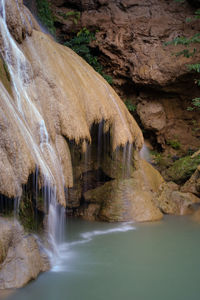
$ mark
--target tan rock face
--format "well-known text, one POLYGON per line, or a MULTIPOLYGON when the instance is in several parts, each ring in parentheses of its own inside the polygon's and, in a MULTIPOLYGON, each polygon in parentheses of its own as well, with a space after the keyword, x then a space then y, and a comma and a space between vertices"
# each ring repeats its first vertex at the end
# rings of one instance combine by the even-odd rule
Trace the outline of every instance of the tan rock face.
MULTIPOLYGON (((125 1, 83 1, 75 0, 71 2, 54 0, 52 4, 53 11, 58 19, 57 33, 63 41, 71 37, 71 31, 79 32, 84 26, 94 33, 97 29, 96 39, 92 44, 104 67, 106 72, 114 78, 114 86, 124 99, 128 99, 135 105, 139 104, 138 113, 144 128, 153 132, 158 143, 166 150, 168 141, 178 139, 181 145, 181 149, 186 152, 190 149, 197 150, 200 146, 200 124, 197 114, 187 111, 187 107, 191 105, 191 99, 198 97, 199 92, 193 81, 194 78, 185 65, 199 61, 199 54, 194 58, 177 57, 171 54, 184 49, 180 46, 164 46, 164 43, 180 36, 192 36, 199 31, 199 22, 185 23, 186 18, 194 14, 195 8, 189 5, 187 0, 182 4, 171 1, 161 1, 157 0, 149 1, 143 0, 137 1, 133 0, 125 1), (62 18, 58 12, 66 12, 76 10, 81 11, 81 18, 76 26, 72 20, 62 18), (145 104, 146 111, 145 116, 141 107, 145 104), (155 106, 160 108, 155 113, 155 106)), ((199 48, 198 43, 195 47, 199 48)))
POLYGON ((1 228, 0 233, 0 254, 1 252, 0 261, 0 289, 17 288, 21 287, 28 283, 31 280, 36 278, 40 272, 43 272, 48 270, 50 266, 46 254, 41 250, 35 237, 31 235, 25 235, 23 229, 17 221, 10 221, 0 218, 0 224, 1 228))
MULTIPOLYGON (((186 35, 194 32, 198 25, 196 23, 188 26, 184 26, 185 17, 188 17, 195 11, 187 4, 180 5, 179 3, 155 0, 150 2, 145 0, 135 1, 136 0, 124 1, 80 1, 73 1, 74 7, 82 12, 80 23, 78 25, 77 32, 79 27, 86 27, 90 30, 98 29, 97 38, 95 45, 108 63, 110 69, 116 78, 128 78, 135 83, 164 85, 187 72, 183 64, 189 60, 181 58, 172 57, 171 53, 173 51, 171 47, 163 47, 163 42, 182 35, 183 31, 186 35)), ((71 9, 71 3, 66 1, 53 1, 53 5, 55 13, 61 10, 65 11, 67 6, 71 9)), ((72 23, 70 28, 70 21, 62 19, 61 23, 63 27, 60 32, 63 37, 67 36, 74 27, 72 23), (66 32, 67 25, 69 31, 66 32)))

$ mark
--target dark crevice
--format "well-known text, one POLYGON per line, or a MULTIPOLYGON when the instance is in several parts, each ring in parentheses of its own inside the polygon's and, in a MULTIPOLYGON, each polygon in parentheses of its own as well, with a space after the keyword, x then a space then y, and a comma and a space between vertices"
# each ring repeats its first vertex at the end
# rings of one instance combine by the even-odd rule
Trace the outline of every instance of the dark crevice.
POLYGON ((101 168, 100 168, 96 170, 87 171, 89 172, 84 172, 82 175, 82 184, 81 182, 82 190, 82 194, 88 191, 89 190, 94 189, 98 187, 103 185, 106 182, 113 180, 112 178, 105 174, 101 168))
POLYGON ((15 200, 14 198, 10 198, 2 194, 0 194, 0 215, 7 215, 5 216, 12 215, 13 213, 15 204, 15 200))

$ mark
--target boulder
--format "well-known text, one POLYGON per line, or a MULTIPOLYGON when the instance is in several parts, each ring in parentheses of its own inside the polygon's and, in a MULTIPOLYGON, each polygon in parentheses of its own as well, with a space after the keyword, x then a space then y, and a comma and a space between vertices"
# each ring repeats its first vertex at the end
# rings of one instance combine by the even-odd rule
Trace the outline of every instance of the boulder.
POLYGON ((198 196, 200 196, 200 171, 197 169, 194 173, 185 183, 181 188, 181 191, 184 192, 190 192, 196 194, 198 196))
POLYGON ((157 206, 161 209, 161 211, 167 214, 180 215, 184 215, 189 214, 193 212, 192 205, 197 204, 195 203, 200 203, 200 198, 189 192, 186 193, 179 191, 179 186, 172 182, 169 182, 162 185, 160 195, 156 198, 155 202, 157 206))
POLYGON ((161 103, 157 102, 150 102, 144 101, 140 103, 139 103, 137 107, 137 113, 139 116, 144 127, 145 128, 150 130, 161 131, 166 125, 166 116, 163 105, 161 103))
MULTIPOLYGON (((89 191, 84 194, 85 200, 87 202, 91 202, 95 204, 99 204, 99 208, 98 215, 96 209, 95 211, 96 215, 100 220, 112 222, 121 221, 137 221, 141 222, 148 221, 153 221, 162 219, 162 214, 158 208, 154 205, 153 198, 153 193, 137 188, 136 182, 132 179, 114 180, 106 183, 102 186, 95 189, 89 191)), ((88 210, 91 211, 91 205, 90 203, 89 209, 85 211, 84 216, 85 218, 88 214, 88 210)), ((95 205, 95 210, 97 207, 95 205)))
POLYGON ((138 159, 135 171, 131 174, 131 178, 121 179, 119 178, 112 180, 97 188, 88 191, 84 194, 85 202, 89 204, 87 209, 85 209, 83 214, 84 218, 91 217, 91 211, 94 212, 93 218, 111 222, 120 221, 136 221, 140 222, 147 221, 154 221, 162 218, 162 213, 156 206, 154 202, 154 198, 160 187, 164 181, 161 175, 149 164, 146 161, 138 159))
POLYGON ((16 221, 0 218, 0 282, 0 289, 18 288, 23 286, 31 280, 36 278, 40 272, 47 271, 50 267, 49 263, 48 258, 38 241, 36 237, 30 234, 25 234, 25 233, 21 225, 16 221))

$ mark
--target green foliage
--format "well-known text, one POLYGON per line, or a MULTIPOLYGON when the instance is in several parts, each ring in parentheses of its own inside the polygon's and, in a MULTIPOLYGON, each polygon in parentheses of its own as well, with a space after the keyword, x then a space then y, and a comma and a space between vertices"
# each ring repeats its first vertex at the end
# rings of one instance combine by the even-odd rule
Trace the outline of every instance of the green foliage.
POLYGON ((162 154, 163 153, 158 152, 155 150, 151 150, 150 153, 153 161, 156 165, 161 163, 163 159, 162 154))
POLYGON ((133 104, 133 102, 132 104, 130 100, 126 100, 125 103, 126 106, 129 111, 132 112, 136 111, 136 105, 133 104))
POLYGON ((185 49, 179 52, 175 53, 175 54, 177 57, 182 55, 188 58, 195 55, 195 54, 197 50, 198 49, 194 48, 193 51, 189 51, 188 49, 185 49))
POLYGON ((193 100, 192 98, 192 103, 193 107, 188 107, 187 109, 188 111, 192 111, 196 109, 200 110, 200 98, 194 98, 193 100))
POLYGON ((196 33, 195 35, 189 38, 183 36, 181 37, 177 37, 171 41, 164 43, 164 45, 175 45, 175 46, 179 45, 183 45, 188 46, 193 43, 200 43, 200 33, 196 33))
POLYGON ((104 77, 105 81, 106 79, 109 84, 112 84, 112 77, 108 75, 103 72, 103 66, 99 63, 98 58, 97 56, 93 55, 91 51, 90 44, 92 41, 96 39, 95 34, 91 32, 86 28, 84 27, 82 30, 77 33, 77 35, 70 40, 64 43, 64 45, 70 48, 74 51, 89 63, 100 75, 104 77))
MULTIPOLYGON (((188 49, 191 45, 192 44, 199 44, 200 42, 200 34, 198 31, 196 34, 191 37, 183 37, 185 36, 180 37, 176 37, 174 40, 164 43, 165 47, 167 45, 172 45, 176 46, 179 45, 183 45, 187 48, 175 53, 176 57, 182 55, 188 58, 194 56, 195 56, 195 54, 200 52, 200 50, 198 50, 194 47, 192 51, 188 49)), ((200 110, 200 98, 198 97, 193 99, 192 100, 192 106, 187 108, 188 112, 196 109, 200 110)), ((190 71, 193 71, 197 73, 200 73, 200 63, 195 63, 197 64, 191 64, 187 66, 190 71)), ((193 18, 188 18, 186 19, 186 23, 190 22, 193 20, 200 19, 200 9, 197 9, 193 18)), ((200 86, 200 79, 196 78, 198 79, 195 79, 195 83, 199 86, 200 86)), ((186 1, 184 0, 173 0, 176 2, 180 2, 182 3, 186 1)))
POLYGON ((49 2, 46 0, 36 0, 36 1, 38 16, 41 22, 48 30, 52 35, 55 35, 56 30, 54 24, 54 20, 51 9, 50 10, 49 2))
POLYGON ((61 12, 57 13, 65 19, 72 19, 75 25, 77 25, 79 20, 80 20, 80 12, 78 11, 70 11, 66 13, 61 12))
POLYGON ((193 18, 186 18, 186 22, 188 23, 193 21, 194 20, 200 19, 200 9, 198 9, 197 11, 196 9, 195 16, 194 14, 193 18))
POLYGON ((169 145, 174 149, 177 150, 181 148, 181 143, 177 140, 168 140, 167 143, 169 145))
POLYGON ((197 64, 192 64, 188 65, 188 69, 191 71, 196 71, 194 72, 200 73, 200 64, 199 63, 197 64))

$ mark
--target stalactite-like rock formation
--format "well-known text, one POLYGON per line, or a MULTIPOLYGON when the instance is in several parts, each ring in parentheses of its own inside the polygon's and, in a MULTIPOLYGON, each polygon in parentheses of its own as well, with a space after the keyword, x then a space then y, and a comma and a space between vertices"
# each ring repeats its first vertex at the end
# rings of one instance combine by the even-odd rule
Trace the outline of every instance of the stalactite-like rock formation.
POLYGON ((54 178, 60 203, 65 204, 64 194, 59 187, 59 171, 56 167, 52 169, 52 164, 56 164, 56 159, 60 160, 64 174, 65 186, 70 188, 73 184, 71 160, 67 140, 73 140, 78 144, 82 144, 83 150, 86 142, 91 143, 90 128, 95 123, 105 122, 104 131, 110 131, 112 140, 112 150, 129 143, 133 143, 137 151, 142 147, 143 139, 140 129, 112 88, 89 66, 79 57, 69 49, 56 43, 51 37, 41 32, 34 19, 26 7, 24 7, 22 1, 17 1, 8 0, 6 4, 6 20, 12 37, 4 36, 9 33, 2 27, 1 34, 1 50, 4 56, 5 51, 9 52, 10 67, 6 66, 6 62, 2 58, 1 79, 1 99, 0 103, 1 113, 1 136, 0 149, 1 153, 0 162, 1 166, 0 183, 0 193, 9 197, 20 197, 22 184, 26 184, 29 174, 34 172, 37 165, 40 170, 41 174, 47 172, 50 179, 54 178), (48 133, 48 141, 53 149, 49 149, 47 143, 41 137, 45 139, 46 129, 48 133), (18 49, 13 45, 12 38, 16 40, 18 49), (16 90, 15 82, 20 81, 16 90), (39 147, 43 142, 43 152, 39 147), (9 40, 6 46, 5 39, 9 40), (46 127, 41 127, 44 122, 46 127), (11 76, 8 71, 12 72, 11 76))

